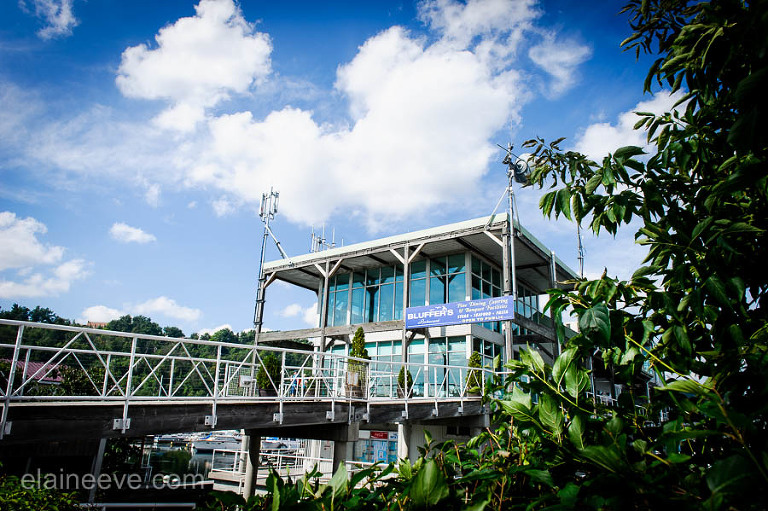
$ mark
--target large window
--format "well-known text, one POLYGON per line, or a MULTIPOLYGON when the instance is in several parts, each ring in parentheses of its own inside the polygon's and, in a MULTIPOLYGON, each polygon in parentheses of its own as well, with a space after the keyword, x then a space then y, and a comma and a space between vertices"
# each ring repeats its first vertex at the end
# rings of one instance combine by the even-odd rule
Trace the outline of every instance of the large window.
POLYGON ((429 292, 429 305, 465 301, 466 295, 465 255, 462 253, 445 257, 433 258, 429 260, 430 267, 429 292))
POLYGON ((330 279, 327 324, 331 326, 372 322, 397 320, 402 318, 403 272, 402 267, 398 265, 372 269, 362 272, 340 274, 330 279))
MULTIPOLYGON (((473 255, 472 260, 471 285, 472 283, 471 297, 473 300, 478 299, 492 298, 502 296, 501 281, 501 271, 485 261, 473 255)), ((501 332, 501 322, 489 322, 487 323, 482 323, 482 326, 496 332, 501 332)))

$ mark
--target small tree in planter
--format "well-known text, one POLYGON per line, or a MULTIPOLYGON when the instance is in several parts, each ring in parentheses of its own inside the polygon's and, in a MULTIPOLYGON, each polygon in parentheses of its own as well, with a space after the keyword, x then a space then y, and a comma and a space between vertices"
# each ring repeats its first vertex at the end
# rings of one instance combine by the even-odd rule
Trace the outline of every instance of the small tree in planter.
POLYGON ((468 368, 470 368, 467 375, 467 384, 466 391, 468 395, 481 395, 482 391, 482 380, 483 378, 481 368, 482 367, 481 360, 481 356, 479 352, 473 351, 468 362, 468 368))
POLYGON ((402 366, 399 372, 397 380, 398 385, 397 392, 399 398, 407 397, 411 397, 413 390, 413 378, 411 372, 407 370, 405 366, 402 366))
MULTIPOLYGON (((347 390, 347 395, 351 397, 363 397, 363 390, 366 386, 367 362, 351 360, 348 363, 348 370, 346 386, 347 390)), ((349 356, 369 360, 371 359, 365 347, 365 336, 362 327, 358 327, 352 339, 349 356)))
POLYGON ((273 396, 277 394, 276 390, 279 386, 281 381, 281 362, 279 356, 273 353, 268 353, 262 357, 262 364, 260 365, 256 375, 256 383, 260 390, 260 395, 273 396))

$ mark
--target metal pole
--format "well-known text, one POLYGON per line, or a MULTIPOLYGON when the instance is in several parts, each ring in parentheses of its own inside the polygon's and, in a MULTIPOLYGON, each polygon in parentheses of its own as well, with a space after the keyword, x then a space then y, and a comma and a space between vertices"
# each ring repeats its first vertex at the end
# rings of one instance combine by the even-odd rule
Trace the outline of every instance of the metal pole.
POLYGON ((16 366, 18 361, 21 342, 23 337, 24 326, 19 324, 15 346, 9 373, 8 380, 3 404, 2 419, 0 426, 0 439, 3 439, 5 435, 9 408, 10 404, 10 399, 13 392, 13 383, 15 378, 16 366))

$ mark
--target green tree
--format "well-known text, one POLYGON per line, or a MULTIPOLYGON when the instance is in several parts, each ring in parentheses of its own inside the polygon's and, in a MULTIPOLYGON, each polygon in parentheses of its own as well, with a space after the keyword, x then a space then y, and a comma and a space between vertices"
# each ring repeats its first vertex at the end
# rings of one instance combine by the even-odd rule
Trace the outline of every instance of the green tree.
POLYGON ((184 338, 184 333, 180 328, 173 326, 167 326, 163 328, 163 335, 168 337, 177 338, 184 338))

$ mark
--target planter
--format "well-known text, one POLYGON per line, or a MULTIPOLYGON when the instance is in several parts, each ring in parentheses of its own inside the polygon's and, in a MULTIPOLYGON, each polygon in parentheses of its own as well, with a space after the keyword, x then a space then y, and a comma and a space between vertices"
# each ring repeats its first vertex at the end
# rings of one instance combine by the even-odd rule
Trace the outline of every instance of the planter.
POLYGON ((259 391, 259 396, 264 397, 276 397, 277 393, 275 389, 271 388, 263 388, 265 389, 260 388, 259 391))
POLYGON ((397 390, 397 397, 403 399, 401 398, 411 397, 412 391, 407 393, 407 395, 405 389, 398 387, 397 390))
POLYGON ((361 385, 345 385, 345 393, 347 397, 356 398, 363 398, 364 396, 363 390, 361 385))

